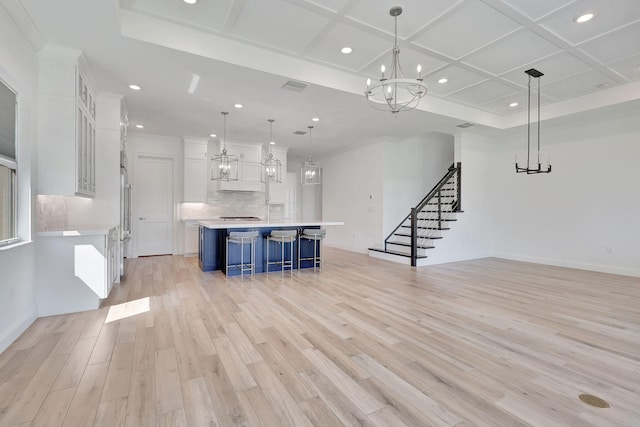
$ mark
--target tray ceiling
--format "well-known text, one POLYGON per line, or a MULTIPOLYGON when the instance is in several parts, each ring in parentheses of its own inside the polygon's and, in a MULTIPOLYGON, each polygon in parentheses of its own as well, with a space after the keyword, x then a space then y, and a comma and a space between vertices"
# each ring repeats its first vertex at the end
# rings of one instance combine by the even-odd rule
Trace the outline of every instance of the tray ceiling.
MULTIPOLYGON (((361 95, 367 77, 377 77, 380 64, 388 65, 393 41, 393 20, 388 13, 390 6, 401 5, 404 11, 398 20, 402 68, 410 75, 420 62, 430 92, 419 108, 433 115, 434 130, 444 131, 463 120, 500 129, 522 124, 526 107, 527 77, 523 71, 533 66, 546 74, 542 79, 543 103, 556 106, 549 109, 548 118, 604 106, 595 94, 608 92, 608 105, 640 98, 640 2, 636 0, 616 0, 614 8, 609 0, 414 0, 392 1, 348 0, 200 0, 192 7, 179 0, 122 0, 101 14, 76 0, 54 2, 78 19, 106 21, 99 24, 52 22, 53 7, 47 0, 21 0, 45 40, 69 44, 86 52, 102 87, 118 92, 117 84, 137 80, 142 86, 165 85, 169 94, 174 84, 186 88, 193 73, 201 76, 200 85, 188 106, 182 96, 174 97, 182 110, 194 113, 190 125, 202 130, 196 123, 205 115, 198 108, 223 106, 221 96, 229 97, 225 104, 234 104, 233 93, 246 98, 245 104, 288 115, 291 127, 299 111, 330 118, 337 133, 344 131, 335 112, 343 110, 337 103, 350 107, 353 115, 371 122, 371 112, 352 112, 361 95), (149 63, 161 76, 145 76, 151 71, 138 64, 141 76, 125 76, 126 64, 109 64, 108 52, 114 49, 126 49, 149 58, 149 63), (281 86, 290 79, 306 82, 316 89, 298 97, 283 93, 281 86), (581 25, 574 20, 585 12, 595 12, 595 18, 581 25), (77 32, 85 27, 99 33, 79 41, 77 32), (339 50, 348 45, 354 50, 347 56, 339 50), (313 108, 305 103, 315 103, 322 112, 312 113, 313 108), (295 112, 280 104, 287 98, 295 112), (443 77, 449 80, 444 85, 436 82, 443 77), (260 80, 271 85, 259 88, 260 80), (581 103, 572 101, 583 96, 581 103)), ((132 118, 140 113, 140 119, 153 120, 152 106, 169 100, 160 93, 148 94, 127 95, 132 118), (145 101, 134 98, 150 97, 145 101)), ((427 130, 422 126, 410 125, 400 120, 411 132, 427 130)), ((380 136, 405 137, 390 133, 371 125, 380 136)), ((264 123, 242 124, 263 133, 264 123)), ((385 118, 379 126, 395 126, 385 118)), ((385 113, 374 112, 376 118, 385 113)))

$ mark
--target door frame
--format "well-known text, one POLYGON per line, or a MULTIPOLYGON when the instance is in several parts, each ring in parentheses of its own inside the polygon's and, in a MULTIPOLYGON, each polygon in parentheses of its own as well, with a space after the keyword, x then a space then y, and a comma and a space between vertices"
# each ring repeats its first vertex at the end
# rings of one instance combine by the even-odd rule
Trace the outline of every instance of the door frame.
POLYGON ((131 220, 132 236, 131 242, 132 244, 132 258, 137 258, 139 255, 139 247, 140 239, 138 226, 139 224, 137 218, 139 218, 138 211, 139 196, 137 182, 140 158, 155 158, 169 161, 171 172, 170 170, 172 184, 170 197, 171 209, 170 223, 171 229, 171 254, 176 255, 176 222, 176 157, 174 156, 155 153, 139 152, 135 152, 133 159, 133 174, 131 193, 132 222, 131 220))

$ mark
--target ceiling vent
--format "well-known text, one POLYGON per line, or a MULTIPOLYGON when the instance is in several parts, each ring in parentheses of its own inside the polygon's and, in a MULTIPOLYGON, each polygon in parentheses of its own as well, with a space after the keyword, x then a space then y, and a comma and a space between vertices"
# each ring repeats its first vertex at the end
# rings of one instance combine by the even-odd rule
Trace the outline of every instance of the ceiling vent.
POLYGON ((474 124, 467 122, 460 124, 455 127, 464 128, 468 128, 474 126, 474 124))
POLYGON ((288 90, 291 90, 297 92, 301 92, 305 90, 305 89, 310 85, 305 83, 289 80, 281 87, 288 90))
POLYGON ((301 131, 297 130, 299 131, 294 131, 293 134, 298 135, 304 135, 308 132, 302 131, 301 131))

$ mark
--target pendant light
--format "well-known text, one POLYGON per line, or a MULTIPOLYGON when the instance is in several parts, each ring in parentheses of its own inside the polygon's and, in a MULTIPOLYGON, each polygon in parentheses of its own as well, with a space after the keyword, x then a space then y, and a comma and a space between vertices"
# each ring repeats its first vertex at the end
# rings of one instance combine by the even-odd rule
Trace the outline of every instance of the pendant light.
POLYGON ((222 112, 223 118, 223 130, 222 149, 221 154, 212 156, 211 161, 211 180, 228 181, 238 181, 238 170, 239 163, 238 156, 230 154, 228 154, 226 144, 226 116, 230 113, 226 112, 222 112))
POLYGON ((321 184, 321 169, 319 163, 314 163, 311 156, 311 152, 312 132, 313 126, 308 126, 309 132, 309 145, 310 149, 309 154, 309 159, 305 161, 301 166, 301 184, 306 185, 321 184))
POLYGON ((269 123, 270 135, 268 143, 268 153, 266 158, 262 162, 262 168, 261 181, 267 183, 281 183, 281 161, 273 156, 271 149, 271 145, 275 144, 272 134, 272 126, 275 119, 269 119, 268 121, 269 123))
POLYGON ((519 166, 518 161, 517 154, 515 160, 516 173, 536 174, 543 173, 550 173, 552 169, 549 156, 546 169, 543 169, 541 165, 540 138, 540 78, 545 74, 533 68, 525 71, 528 76, 528 100, 527 123, 527 161, 526 166, 519 166), (537 97, 537 157, 535 161, 537 165, 536 167, 531 167, 531 83, 531 79, 536 78, 538 82, 537 97))

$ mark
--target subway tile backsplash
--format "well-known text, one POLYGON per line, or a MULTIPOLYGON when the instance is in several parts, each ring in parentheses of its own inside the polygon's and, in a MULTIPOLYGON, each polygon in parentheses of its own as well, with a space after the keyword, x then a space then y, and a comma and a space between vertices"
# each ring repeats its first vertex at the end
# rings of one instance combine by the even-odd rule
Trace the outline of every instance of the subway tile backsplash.
MULTIPOLYGON (((260 192, 244 192, 221 191, 213 193, 209 193, 207 203, 183 203, 181 206, 181 220, 196 219, 217 219, 222 216, 255 216, 266 220, 267 214, 265 200, 265 194, 260 192)), ((270 220, 280 220, 284 218, 284 210, 282 205, 270 205, 270 220)))

